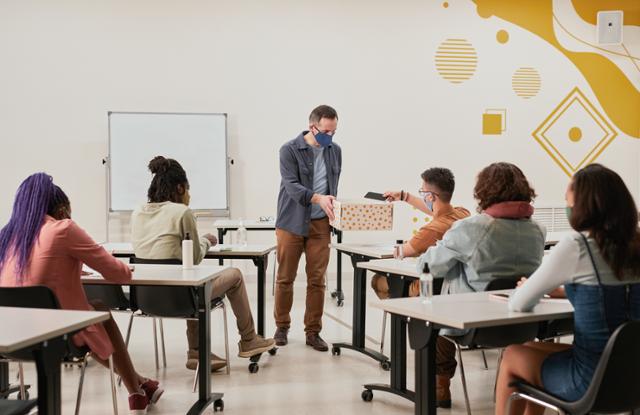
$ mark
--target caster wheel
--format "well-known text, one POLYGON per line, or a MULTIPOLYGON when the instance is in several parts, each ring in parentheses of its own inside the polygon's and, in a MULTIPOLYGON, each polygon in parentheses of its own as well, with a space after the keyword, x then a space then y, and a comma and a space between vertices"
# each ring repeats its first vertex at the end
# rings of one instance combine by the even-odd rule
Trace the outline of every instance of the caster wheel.
POLYGON ((18 392, 17 397, 18 400, 28 400, 30 395, 28 391, 25 391, 25 395, 24 398, 20 392, 18 392))
POLYGON ((337 302, 337 306, 340 307, 342 307, 344 303, 343 300, 338 300, 337 302))
POLYGON ((332 292, 331 294, 331 298, 336 298, 337 296, 337 292, 332 292))
POLYGON ((249 372, 253 374, 257 373, 259 369, 259 365, 256 363, 251 363, 249 366, 249 372))
POLYGON ((390 370, 391 364, 390 366, 390 361, 382 361, 381 363, 380 361, 380 366, 383 370, 388 371, 390 370))
POLYGON ((218 412, 218 411, 222 412, 224 409, 224 403, 222 399, 219 399, 214 402, 214 412, 218 412))
POLYGON ((277 348, 273 348, 268 351, 269 355, 273 356, 276 355, 277 351, 277 348))
POLYGON ((362 401, 368 402, 372 401, 373 397, 373 392, 370 390, 366 389, 362 392, 361 397, 364 400, 362 401))
POLYGON ((333 346, 331 352, 333 356, 339 356, 341 353, 341 349, 339 347, 333 346))

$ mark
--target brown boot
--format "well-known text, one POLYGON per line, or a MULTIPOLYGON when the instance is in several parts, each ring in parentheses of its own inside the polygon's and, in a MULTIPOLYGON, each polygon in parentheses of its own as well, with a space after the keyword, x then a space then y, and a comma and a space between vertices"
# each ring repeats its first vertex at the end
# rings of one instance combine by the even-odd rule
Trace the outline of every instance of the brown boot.
POLYGON ((437 407, 444 408, 451 408, 452 402, 451 404, 450 382, 450 378, 440 375, 436 375, 436 395, 437 407))
POLYGON ((318 333, 307 333, 306 336, 306 344, 314 348, 312 349, 319 351, 324 352, 328 351, 328 346, 326 342, 320 337, 318 333))
MULTIPOLYGON (((194 349, 189 349, 187 355, 186 368, 190 370, 196 370, 198 364, 199 354, 198 350, 194 349)), ((225 367, 226 367, 226 361, 220 357, 212 353, 211 354, 211 372, 215 372, 225 367)))
POLYGON ((288 344, 288 333, 289 329, 288 328, 278 327, 274 335, 275 344, 278 346, 284 346, 288 344))

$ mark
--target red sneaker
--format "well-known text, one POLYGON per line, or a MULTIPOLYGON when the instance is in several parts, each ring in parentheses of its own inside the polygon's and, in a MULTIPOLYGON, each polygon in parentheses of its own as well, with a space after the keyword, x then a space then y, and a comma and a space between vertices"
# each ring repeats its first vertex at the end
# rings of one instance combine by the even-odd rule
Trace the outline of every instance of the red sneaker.
POLYGON ((145 394, 135 393, 129 395, 129 406, 130 414, 135 415, 141 415, 146 413, 149 405, 149 398, 145 394))
POLYGON ((160 387, 159 382, 151 379, 149 379, 141 385, 141 389, 143 389, 147 398, 149 399, 150 404, 155 404, 160 398, 165 390, 160 387))

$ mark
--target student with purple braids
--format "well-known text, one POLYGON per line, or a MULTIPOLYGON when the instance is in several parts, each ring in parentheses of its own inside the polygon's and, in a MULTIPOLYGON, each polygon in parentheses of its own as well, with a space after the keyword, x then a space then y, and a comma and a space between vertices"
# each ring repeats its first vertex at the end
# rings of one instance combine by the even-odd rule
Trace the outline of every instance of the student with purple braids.
MULTIPOLYGON (((113 257, 93 240, 86 232, 70 219, 71 209, 69 200, 62 190, 52 182, 52 177, 44 173, 36 173, 25 179, 18 189, 11 217, 6 226, 0 230, 0 286, 20 286, 45 285, 53 291, 63 309, 80 310, 102 309, 97 303, 95 308, 89 304, 82 288, 81 275, 83 263, 100 272, 105 279, 123 284, 131 280, 132 274, 128 266, 113 257)), ((94 359, 104 366, 108 366, 108 358, 112 355, 115 371, 121 376, 129 394, 129 407, 132 414, 145 413, 148 406, 158 400, 163 392, 158 382, 144 377, 137 373, 132 363, 121 334, 114 320, 111 318, 104 323, 91 326, 73 336, 74 345, 89 347, 94 359)))

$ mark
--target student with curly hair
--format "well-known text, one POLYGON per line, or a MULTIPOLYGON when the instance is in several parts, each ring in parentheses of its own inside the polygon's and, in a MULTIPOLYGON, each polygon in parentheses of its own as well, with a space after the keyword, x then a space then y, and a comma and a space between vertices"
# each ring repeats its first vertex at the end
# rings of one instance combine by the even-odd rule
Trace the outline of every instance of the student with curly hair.
MULTIPOLYGON (((513 164, 501 162, 489 165, 479 173, 474 190, 474 196, 478 203, 478 215, 457 221, 444 235, 443 239, 421 256, 417 266, 420 271, 427 262, 434 278, 444 279, 441 295, 483 291, 493 278, 512 278, 516 280, 523 276, 530 276, 540 265, 544 251, 545 229, 531 218, 534 210, 531 204, 536 195, 522 171, 513 164)), ((450 383, 457 365, 454 344, 439 336, 436 348, 437 400, 438 406, 447 408, 451 406, 450 383)), ((463 336, 466 331, 449 329, 440 332, 449 336, 463 336)))

